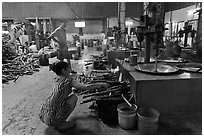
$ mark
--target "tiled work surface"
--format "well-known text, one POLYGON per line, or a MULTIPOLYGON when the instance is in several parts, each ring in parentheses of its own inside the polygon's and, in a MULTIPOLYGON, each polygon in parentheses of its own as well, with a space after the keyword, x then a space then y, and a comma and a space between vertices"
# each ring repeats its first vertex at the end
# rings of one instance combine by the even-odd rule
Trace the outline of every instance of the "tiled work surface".
MULTIPOLYGON (((98 120, 96 113, 90 110, 89 107, 92 104, 90 103, 80 105, 82 98, 80 95, 78 99, 78 104, 69 119, 73 120, 77 123, 75 127, 64 132, 60 132, 54 129, 55 128, 48 127, 39 120, 38 115, 41 104, 48 96, 51 92, 51 81, 55 75, 50 71, 48 67, 41 67, 39 72, 34 73, 33 75, 29 75, 21 77, 15 82, 17 83, 12 82, 2 85, 2 134, 5 135, 69 135, 139 135, 140 133, 137 129, 133 130, 124 130, 119 127, 118 124, 114 125, 107 124, 103 123, 99 118, 98 120)), ((192 114, 177 116, 172 117, 167 121, 159 125, 157 134, 164 135, 171 135, 176 134, 181 135, 185 134, 190 135, 188 134, 198 135, 202 134, 202 116, 201 112, 194 113, 192 114)), ((72 67, 77 69, 75 70, 81 73, 84 69, 84 60, 89 59, 91 54, 98 54, 102 53, 92 48, 86 48, 80 60, 72 60, 72 67)), ((50 64, 57 59, 50 59, 50 64)))

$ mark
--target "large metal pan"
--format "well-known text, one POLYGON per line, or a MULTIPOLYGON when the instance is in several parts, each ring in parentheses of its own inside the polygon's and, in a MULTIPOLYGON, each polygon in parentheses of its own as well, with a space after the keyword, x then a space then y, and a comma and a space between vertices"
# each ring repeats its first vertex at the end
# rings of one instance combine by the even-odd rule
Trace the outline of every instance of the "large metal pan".
POLYGON ((178 58, 176 59, 161 59, 163 60, 159 59, 158 60, 158 61, 168 63, 186 63, 188 61, 182 58, 178 58))
POLYGON ((181 64, 176 66, 181 70, 185 71, 190 72, 202 73, 202 64, 200 63, 184 63, 186 64, 181 64))
POLYGON ((135 67, 135 68, 137 71, 151 74, 158 75, 156 74, 160 75, 171 74, 179 71, 180 70, 176 67, 173 67, 169 65, 161 64, 158 63, 157 65, 157 69, 154 68, 156 68, 155 65, 156 64, 149 63, 147 64, 137 64, 135 67))

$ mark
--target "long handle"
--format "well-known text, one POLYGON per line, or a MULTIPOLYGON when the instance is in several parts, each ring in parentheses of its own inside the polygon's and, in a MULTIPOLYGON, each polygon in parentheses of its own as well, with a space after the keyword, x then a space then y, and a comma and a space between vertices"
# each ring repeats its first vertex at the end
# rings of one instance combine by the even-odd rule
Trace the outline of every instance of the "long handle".
POLYGON ((201 68, 200 68, 195 72, 198 72, 202 70, 202 66, 201 68))
POLYGON ((130 103, 129 102, 124 96, 122 93, 122 97, 125 101, 131 108, 132 104, 130 103))

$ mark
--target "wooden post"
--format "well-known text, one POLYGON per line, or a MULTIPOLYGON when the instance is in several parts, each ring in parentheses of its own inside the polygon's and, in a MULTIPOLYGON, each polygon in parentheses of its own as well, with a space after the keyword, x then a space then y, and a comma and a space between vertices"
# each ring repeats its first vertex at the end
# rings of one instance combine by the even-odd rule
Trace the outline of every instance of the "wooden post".
POLYGON ((40 41, 39 36, 39 32, 40 28, 39 24, 40 26, 38 18, 36 16, 36 26, 35 39, 35 43, 37 47, 37 50, 40 50, 40 42, 39 39, 40 41))

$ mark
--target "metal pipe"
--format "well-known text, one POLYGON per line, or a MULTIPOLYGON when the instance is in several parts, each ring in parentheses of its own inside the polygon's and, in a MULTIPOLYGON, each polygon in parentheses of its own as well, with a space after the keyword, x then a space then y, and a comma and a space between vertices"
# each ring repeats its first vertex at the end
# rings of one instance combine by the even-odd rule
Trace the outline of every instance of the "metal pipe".
POLYGON ((119 46, 120 46, 125 43, 125 16, 126 10, 125 12, 126 8, 126 3, 124 2, 119 2, 118 5, 118 27, 120 31, 119 36, 120 34, 119 39, 120 42, 118 42, 119 46))
POLYGON ((150 52, 151 40, 150 33, 146 33, 145 40, 145 61, 146 63, 150 62, 150 52))

